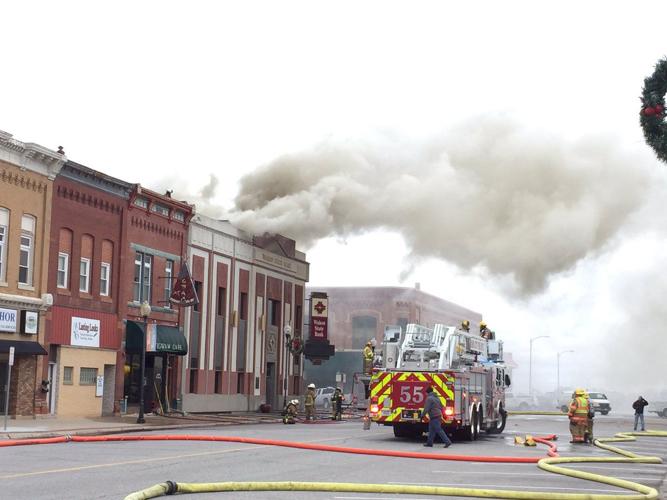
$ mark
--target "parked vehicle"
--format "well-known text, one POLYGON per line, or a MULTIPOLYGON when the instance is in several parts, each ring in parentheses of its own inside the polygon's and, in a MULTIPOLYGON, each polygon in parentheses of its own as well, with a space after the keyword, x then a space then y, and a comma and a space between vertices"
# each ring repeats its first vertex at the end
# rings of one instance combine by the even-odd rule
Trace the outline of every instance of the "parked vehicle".
MULTIPOLYGON (((604 393, 597 391, 587 391, 591 403, 596 413, 600 413, 603 415, 607 415, 611 410, 611 405, 608 399, 604 393)), ((562 392, 557 405, 560 410, 565 413, 568 412, 569 406, 572 399, 572 390, 562 392)))
POLYGON ((327 386, 329 387, 325 387, 316 389, 315 404, 315 408, 321 408, 328 409, 331 407, 331 403, 332 397, 335 391, 335 387, 327 386))
POLYGON ((667 418, 667 401, 651 401, 647 407, 647 411, 651 413, 655 413, 661 417, 667 418))
POLYGON ((520 410, 524 411, 529 410, 534 410, 539 408, 539 402, 537 396, 523 395, 519 394, 515 395, 510 393, 505 393, 505 403, 506 409, 511 410, 520 410))

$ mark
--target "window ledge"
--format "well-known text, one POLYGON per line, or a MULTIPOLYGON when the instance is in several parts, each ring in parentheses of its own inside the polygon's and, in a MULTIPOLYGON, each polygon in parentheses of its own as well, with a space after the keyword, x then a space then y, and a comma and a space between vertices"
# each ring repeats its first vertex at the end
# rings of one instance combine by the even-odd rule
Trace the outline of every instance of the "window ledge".
POLYGON ((19 290, 34 291, 35 291, 35 287, 33 286, 21 283, 18 283, 17 289, 18 288, 19 290))
POLYGON ((69 289, 63 288, 59 288, 55 291, 58 295, 71 296, 71 293, 69 289))
POLYGON ((94 299, 93 298, 92 294, 85 292, 81 292, 80 290, 79 297, 80 298, 90 300, 94 299))
POLYGON ((108 296, 100 296, 100 301, 102 302, 109 303, 113 303, 113 301, 112 297, 108 296))
POLYGON ((8 287, 8 283, 6 282, 0 281, 0 287, 8 287))

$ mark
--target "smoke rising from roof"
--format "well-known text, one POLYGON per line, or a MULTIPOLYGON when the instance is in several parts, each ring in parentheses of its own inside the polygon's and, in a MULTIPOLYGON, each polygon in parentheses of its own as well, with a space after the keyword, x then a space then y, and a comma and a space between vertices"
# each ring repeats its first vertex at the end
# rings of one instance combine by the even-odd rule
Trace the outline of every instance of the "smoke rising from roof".
POLYGON ((649 165, 655 169, 655 161, 648 156, 629 155, 609 138, 590 138, 569 143, 522 127, 502 118, 488 118, 461 125, 440 138, 420 143, 385 136, 366 141, 328 141, 309 151, 285 155, 243 177, 230 219, 242 228, 255 233, 278 232, 294 238, 302 245, 330 236, 344 237, 377 229, 400 232, 411 251, 410 261, 431 257, 443 258, 463 269, 513 277, 520 293, 529 294, 544 290, 550 276, 569 270, 581 259, 604 248, 620 230, 628 216, 640 206, 650 183, 649 165))

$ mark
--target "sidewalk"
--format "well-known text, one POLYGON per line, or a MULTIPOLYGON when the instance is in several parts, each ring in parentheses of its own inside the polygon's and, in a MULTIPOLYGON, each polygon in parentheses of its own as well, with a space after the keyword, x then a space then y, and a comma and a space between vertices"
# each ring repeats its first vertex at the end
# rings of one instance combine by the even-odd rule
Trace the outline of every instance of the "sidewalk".
POLYGON ((244 413, 214 414, 190 414, 186 415, 172 414, 163 416, 150 414, 145 414, 145 424, 136 424, 137 414, 129 414, 120 416, 87 418, 71 418, 52 416, 42 416, 35 418, 27 417, 7 420, 7 429, 4 428, 4 418, 0 419, 0 440, 11 439, 27 439, 77 435, 82 436, 180 429, 266 423, 278 423, 282 421, 279 413, 268 414, 249 412, 244 413))

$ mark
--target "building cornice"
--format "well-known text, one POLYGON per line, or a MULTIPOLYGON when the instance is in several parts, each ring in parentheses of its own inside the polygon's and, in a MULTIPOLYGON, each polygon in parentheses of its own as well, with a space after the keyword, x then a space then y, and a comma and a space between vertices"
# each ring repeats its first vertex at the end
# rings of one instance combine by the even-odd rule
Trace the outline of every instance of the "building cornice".
POLYGON ((53 305, 53 298, 51 294, 45 294, 40 298, 11 294, 0 293, 0 306, 19 309, 26 309, 46 311, 53 305))
POLYGON ((29 170, 47 177, 48 179, 53 180, 60 170, 67 159, 64 155, 34 143, 24 143, 13 138, 12 134, 0 130, 0 160, 17 166, 22 170, 29 170))

